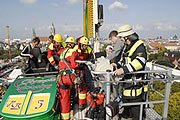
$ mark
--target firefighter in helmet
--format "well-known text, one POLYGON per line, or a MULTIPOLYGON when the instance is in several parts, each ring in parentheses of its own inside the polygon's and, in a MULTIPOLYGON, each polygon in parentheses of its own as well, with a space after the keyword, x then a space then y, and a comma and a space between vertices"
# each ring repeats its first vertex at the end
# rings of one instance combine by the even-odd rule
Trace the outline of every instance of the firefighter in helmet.
POLYGON ((72 85, 75 87, 76 91, 77 94, 78 92, 79 98, 79 107, 81 110, 85 107, 86 99, 87 87, 83 79, 83 72, 79 70, 79 63, 76 62, 77 57, 79 56, 78 52, 73 49, 72 48, 75 43, 75 39, 73 37, 69 37, 66 39, 67 47, 61 50, 59 65, 59 83, 58 81, 59 86, 60 98, 59 96, 60 102, 60 107, 61 115, 61 119, 65 120, 69 120, 70 118, 70 86, 72 85))
POLYGON ((90 46, 89 48, 89 41, 87 37, 80 37, 78 40, 78 42, 76 46, 74 48, 79 54, 79 55, 78 59, 81 60, 86 60, 92 56, 92 50, 90 46))
MULTIPOLYGON (((119 75, 124 74, 124 80, 132 80, 132 75, 127 73, 144 70, 147 60, 147 54, 146 47, 145 43, 141 40, 139 40, 139 36, 135 33, 130 25, 122 25, 124 26, 120 26, 118 30, 118 36, 125 44, 125 49, 122 56, 121 61, 120 59, 121 64, 121 68, 118 69, 113 72, 115 75, 119 75)), ((123 87, 122 93, 123 97, 123 101, 124 103, 133 102, 142 102, 144 93, 147 91, 147 84, 146 86, 143 82, 139 82, 135 83, 133 82, 131 83, 123 83, 122 87, 123 87)), ((133 118, 133 120, 139 120, 140 106, 138 105, 136 106, 126 106, 124 107, 124 111, 122 115, 123 118, 133 118)), ((137 74, 135 77, 140 80, 143 79, 144 75, 145 74, 137 74)))
POLYGON ((65 42, 66 43, 66 47, 69 47, 74 48, 75 44, 76 46, 76 41, 74 37, 68 37, 65 42))
MULTIPOLYGON (((91 47, 89 45, 89 39, 86 37, 80 37, 79 39, 78 37, 78 42, 77 44, 73 49, 78 52, 79 56, 78 55, 78 60, 86 60, 90 59, 93 53, 93 51, 91 47)), ((85 71, 84 79, 88 87, 88 91, 92 91, 94 87, 93 80, 91 73, 87 65, 85 64, 80 64, 80 70, 81 68, 84 72, 85 71)))
POLYGON ((55 69, 58 70, 58 64, 60 52, 60 50, 66 46, 66 45, 63 41, 63 39, 61 35, 60 34, 56 34, 53 39, 53 42, 49 45, 48 49, 48 53, 47 57, 52 66, 54 66, 55 69))

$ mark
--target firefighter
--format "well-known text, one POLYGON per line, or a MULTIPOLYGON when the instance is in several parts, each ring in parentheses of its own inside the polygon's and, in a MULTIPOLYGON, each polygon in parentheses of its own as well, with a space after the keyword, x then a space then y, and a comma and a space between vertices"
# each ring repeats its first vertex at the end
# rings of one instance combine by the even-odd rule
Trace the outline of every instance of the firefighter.
MULTIPOLYGON (((125 50, 120 61, 121 61, 121 63, 122 67, 118 69, 113 72, 115 75, 119 75, 124 74, 124 80, 132 80, 132 75, 126 73, 131 73, 131 72, 144 70, 147 60, 147 54, 146 47, 145 43, 141 40, 139 40, 137 33, 135 33, 130 25, 122 25, 124 26, 120 26, 118 30, 118 36, 119 36, 121 40, 125 42, 125 50)), ((143 82, 139 82, 135 83, 136 82, 132 82, 130 83, 123 83, 122 88, 123 86, 122 96, 123 94, 123 101, 124 103, 135 102, 142 102, 143 100, 143 95, 147 90, 147 85, 144 85, 143 82)), ((123 118, 131 117, 133 120, 139 120, 140 110, 140 106, 138 105, 136 106, 126 106, 124 107, 124 111, 122 115, 123 118)), ((143 79, 144 75, 145 74, 139 74, 135 76, 135 78, 140 80, 143 79)))
POLYGON ((72 49, 76 49, 74 50, 76 51, 80 54, 79 55, 78 59, 81 60, 86 60, 91 57, 93 52, 91 47, 89 45, 89 41, 87 37, 80 37, 78 40, 78 44, 72 49))
POLYGON ((75 61, 79 55, 78 52, 71 48, 73 47, 72 44, 75 44, 75 40, 73 37, 69 37, 66 39, 67 47, 61 50, 59 65, 59 83, 58 81, 59 86, 60 98, 60 103, 61 119, 65 120, 69 120, 70 118, 70 87, 71 85, 75 86, 76 92, 79 96, 79 109, 81 110, 85 107, 86 101, 87 86, 83 80, 83 72, 82 72, 78 69, 79 65, 80 64, 75 61))
POLYGON ((60 52, 60 50, 66 46, 66 45, 63 41, 63 39, 61 35, 60 34, 56 34, 53 39, 53 43, 50 44, 48 48, 48 53, 47 57, 51 65, 54 66, 55 69, 58 70, 58 64, 60 52))
MULTIPOLYGON (((84 36, 80 37, 77 41, 78 41, 78 43, 73 49, 78 52, 79 56, 78 55, 78 60, 86 60, 90 59, 93 53, 93 51, 91 47, 89 45, 89 41, 87 37, 82 37, 84 36)), ((88 91, 92 91, 94 87, 93 80, 91 73, 87 65, 85 64, 80 64, 80 69, 84 70, 85 71, 84 80, 86 83, 88 87, 88 91)))
POLYGON ((76 42, 75 38, 71 37, 68 37, 65 42, 66 43, 66 47, 69 47, 74 48, 75 44, 76 46, 76 42))

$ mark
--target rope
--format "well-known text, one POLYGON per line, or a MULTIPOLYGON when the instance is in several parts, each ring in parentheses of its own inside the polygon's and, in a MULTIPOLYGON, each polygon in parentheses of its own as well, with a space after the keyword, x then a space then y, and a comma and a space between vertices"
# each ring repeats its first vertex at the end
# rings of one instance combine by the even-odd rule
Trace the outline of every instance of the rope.
MULTIPOLYGON (((63 58, 63 52, 60 54, 62 55, 62 59, 68 68, 71 72, 74 77, 77 78, 77 76, 68 65, 65 60, 64 57, 65 59, 65 55, 63 58)), ((69 50, 68 48, 67 52, 69 50)))

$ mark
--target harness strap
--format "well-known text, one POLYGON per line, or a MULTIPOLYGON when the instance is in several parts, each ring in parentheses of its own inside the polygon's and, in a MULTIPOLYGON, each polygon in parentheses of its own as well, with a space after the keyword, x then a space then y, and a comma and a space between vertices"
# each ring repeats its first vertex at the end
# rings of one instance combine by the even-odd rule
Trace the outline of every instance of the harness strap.
MULTIPOLYGON (((59 71, 59 74, 63 76, 66 76, 70 74, 71 76, 72 72, 71 71, 67 69, 62 69, 64 70, 59 71)), ((72 70, 74 70, 73 68, 72 70)))
POLYGON ((69 49, 70 48, 68 48, 65 53, 63 57, 62 55, 63 59, 59 59, 62 61, 65 60, 66 62, 71 63, 68 59, 65 58, 66 55, 69 49))
POLYGON ((69 73, 69 78, 72 84, 75 85, 72 80, 70 75, 69 73))
POLYGON ((66 55, 69 50, 69 47, 68 49, 65 53, 64 55, 64 60, 70 63, 72 63, 70 61, 65 58, 66 55))
POLYGON ((61 78, 62 84, 64 84, 59 86, 59 87, 64 90, 69 88, 69 85, 65 85, 63 81, 62 76, 60 76, 61 78))

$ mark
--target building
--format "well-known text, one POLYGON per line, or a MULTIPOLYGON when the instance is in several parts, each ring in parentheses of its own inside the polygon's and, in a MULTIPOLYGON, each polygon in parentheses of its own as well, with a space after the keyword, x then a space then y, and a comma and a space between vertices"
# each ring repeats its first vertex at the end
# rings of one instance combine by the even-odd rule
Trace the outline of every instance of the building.
POLYGON ((39 37, 41 45, 42 44, 43 45, 47 45, 49 42, 49 38, 47 37, 39 37))
MULTIPOLYGON (((158 49, 160 48, 165 49, 165 47, 162 43, 158 42, 149 42, 149 45, 147 45, 149 49, 148 50, 149 53, 154 54, 158 53, 158 49)), ((145 43, 147 43, 146 41, 145 43)))
POLYGON ((165 48, 171 51, 178 51, 180 49, 180 45, 176 43, 166 43, 165 46, 165 48))

